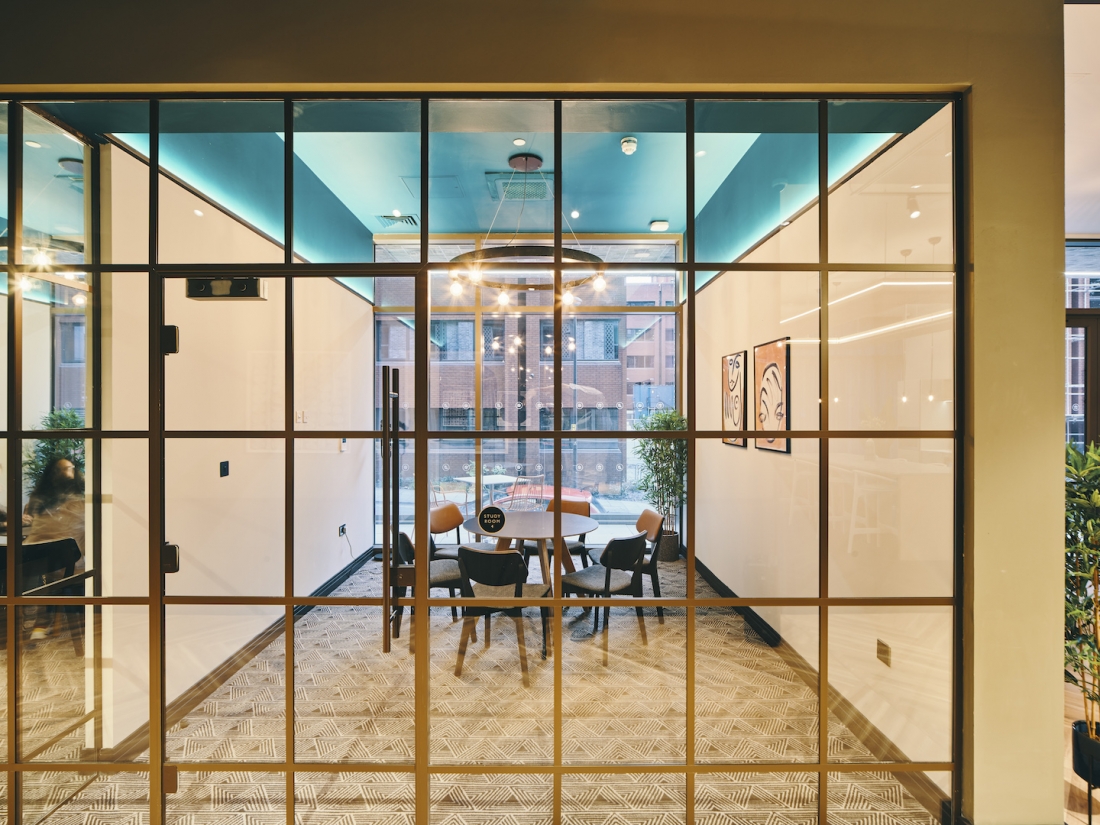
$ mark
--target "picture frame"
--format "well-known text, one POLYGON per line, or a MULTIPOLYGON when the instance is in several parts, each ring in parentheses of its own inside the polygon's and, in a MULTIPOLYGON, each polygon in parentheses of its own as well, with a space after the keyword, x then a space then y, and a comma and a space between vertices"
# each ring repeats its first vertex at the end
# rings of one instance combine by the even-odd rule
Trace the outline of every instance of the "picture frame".
MULTIPOLYGON (((722 432, 748 430, 746 417, 747 401, 747 350, 722 356, 722 432)), ((722 442, 728 445, 748 449, 748 439, 744 437, 723 438, 722 442)))
MULTIPOLYGON (((790 430, 789 400, 790 392, 790 337, 784 337, 754 347, 754 429, 770 432, 785 432, 790 430)), ((753 439, 757 449, 789 454, 791 450, 790 438, 770 435, 753 439)))

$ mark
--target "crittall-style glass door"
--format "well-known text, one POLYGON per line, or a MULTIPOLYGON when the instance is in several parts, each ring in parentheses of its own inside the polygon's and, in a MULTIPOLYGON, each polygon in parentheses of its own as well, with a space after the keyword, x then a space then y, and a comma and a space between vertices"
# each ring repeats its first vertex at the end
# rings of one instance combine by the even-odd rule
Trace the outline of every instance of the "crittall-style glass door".
POLYGON ((919 823, 950 822, 959 807, 961 644, 959 315, 962 210, 958 201, 959 99, 935 96, 568 99, 521 97, 187 99, 29 100, 6 103, 5 476, 6 787, 9 822, 459 823, 512 818, 526 822, 845 822, 867 814, 919 823))

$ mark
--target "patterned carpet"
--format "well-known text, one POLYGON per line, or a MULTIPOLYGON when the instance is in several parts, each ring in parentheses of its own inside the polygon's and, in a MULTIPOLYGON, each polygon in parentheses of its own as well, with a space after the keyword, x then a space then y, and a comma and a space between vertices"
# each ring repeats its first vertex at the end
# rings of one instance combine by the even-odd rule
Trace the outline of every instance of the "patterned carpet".
MULTIPOLYGON (((561 776, 561 821, 577 825, 684 824, 686 781, 683 773, 600 774, 608 764, 683 765, 686 757, 686 610, 667 608, 663 625, 652 610, 645 610, 645 638, 632 610, 613 609, 609 633, 592 635, 591 615, 572 607, 564 616, 562 662, 562 763, 593 771, 561 776)), ((414 759, 414 685, 408 616, 391 654, 381 653, 381 607, 331 606, 309 611, 295 626, 295 748, 298 761, 333 763, 334 773, 302 772, 295 777, 295 814, 300 825, 412 824, 414 792, 411 773, 338 771, 340 762, 407 763, 414 759)), ((462 622, 452 623, 448 609, 436 608, 430 615, 431 763, 440 766, 552 765, 554 656, 542 659, 540 612, 528 608, 523 618, 531 686, 520 679, 516 631, 511 618, 494 615, 487 649, 484 620, 466 654, 461 678, 453 675, 462 622)), ((739 614, 724 608, 699 608, 696 613, 696 760, 702 764, 817 761, 817 703, 812 674, 800 673, 748 629, 739 614)), ((285 746, 285 674, 282 638, 271 643, 167 734, 168 757, 177 762, 282 760, 285 746)), ((25 825, 137 825, 148 821, 148 789, 143 773, 93 775, 74 773, 23 773, 25 825)), ((698 774, 695 781, 695 825, 793 825, 817 822, 818 784, 815 773, 698 774)), ((552 822, 554 789, 552 775, 433 774, 430 795, 431 822, 443 825, 529 825, 552 822)), ((285 825, 286 781, 280 773, 181 771, 179 792, 168 796, 168 822, 178 825, 285 825)), ((84 714, 84 674, 65 630, 24 648, 24 753, 57 736, 64 724, 84 714)), ((892 775, 870 772, 829 774, 829 820, 854 825, 930 825, 936 821, 892 775)), ((873 761, 871 753, 839 720, 830 721, 830 751, 873 761)), ((334 594, 353 597, 378 594, 380 565, 369 562, 334 594)), ((82 728, 51 746, 39 759, 78 761, 86 739, 82 728)), ((661 565, 662 592, 674 598, 685 594, 685 565, 680 561, 661 565)), ((716 595, 699 581, 698 596, 716 595)))

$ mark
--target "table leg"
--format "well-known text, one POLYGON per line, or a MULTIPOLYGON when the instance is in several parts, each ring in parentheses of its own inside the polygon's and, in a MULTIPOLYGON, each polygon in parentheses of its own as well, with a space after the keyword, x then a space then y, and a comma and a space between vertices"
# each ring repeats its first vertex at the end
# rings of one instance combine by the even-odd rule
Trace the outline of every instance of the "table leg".
POLYGON ((575 572, 576 569, 570 553, 568 551, 567 542, 563 540, 562 543, 562 549, 560 555, 560 563, 566 572, 575 572))
POLYGON ((550 567, 548 548, 546 539, 538 539, 537 544, 543 583, 549 585, 551 584, 550 567))
POLYGON ((498 538, 497 543, 496 552, 506 552, 510 551, 511 547, 512 539, 504 538, 498 538))

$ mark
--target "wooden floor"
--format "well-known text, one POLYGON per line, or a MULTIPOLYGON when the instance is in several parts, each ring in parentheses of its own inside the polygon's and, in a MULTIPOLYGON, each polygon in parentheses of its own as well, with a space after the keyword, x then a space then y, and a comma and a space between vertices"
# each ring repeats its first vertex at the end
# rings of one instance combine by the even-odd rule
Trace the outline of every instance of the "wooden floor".
MULTIPOLYGON (((1084 713, 1080 691, 1073 685, 1065 683, 1064 743, 1064 815, 1066 825, 1085 825, 1087 821, 1087 784, 1073 772, 1071 748, 1071 725, 1075 721, 1083 718, 1084 713)), ((1094 820, 1100 824, 1100 790, 1093 789, 1093 800, 1094 820)))

